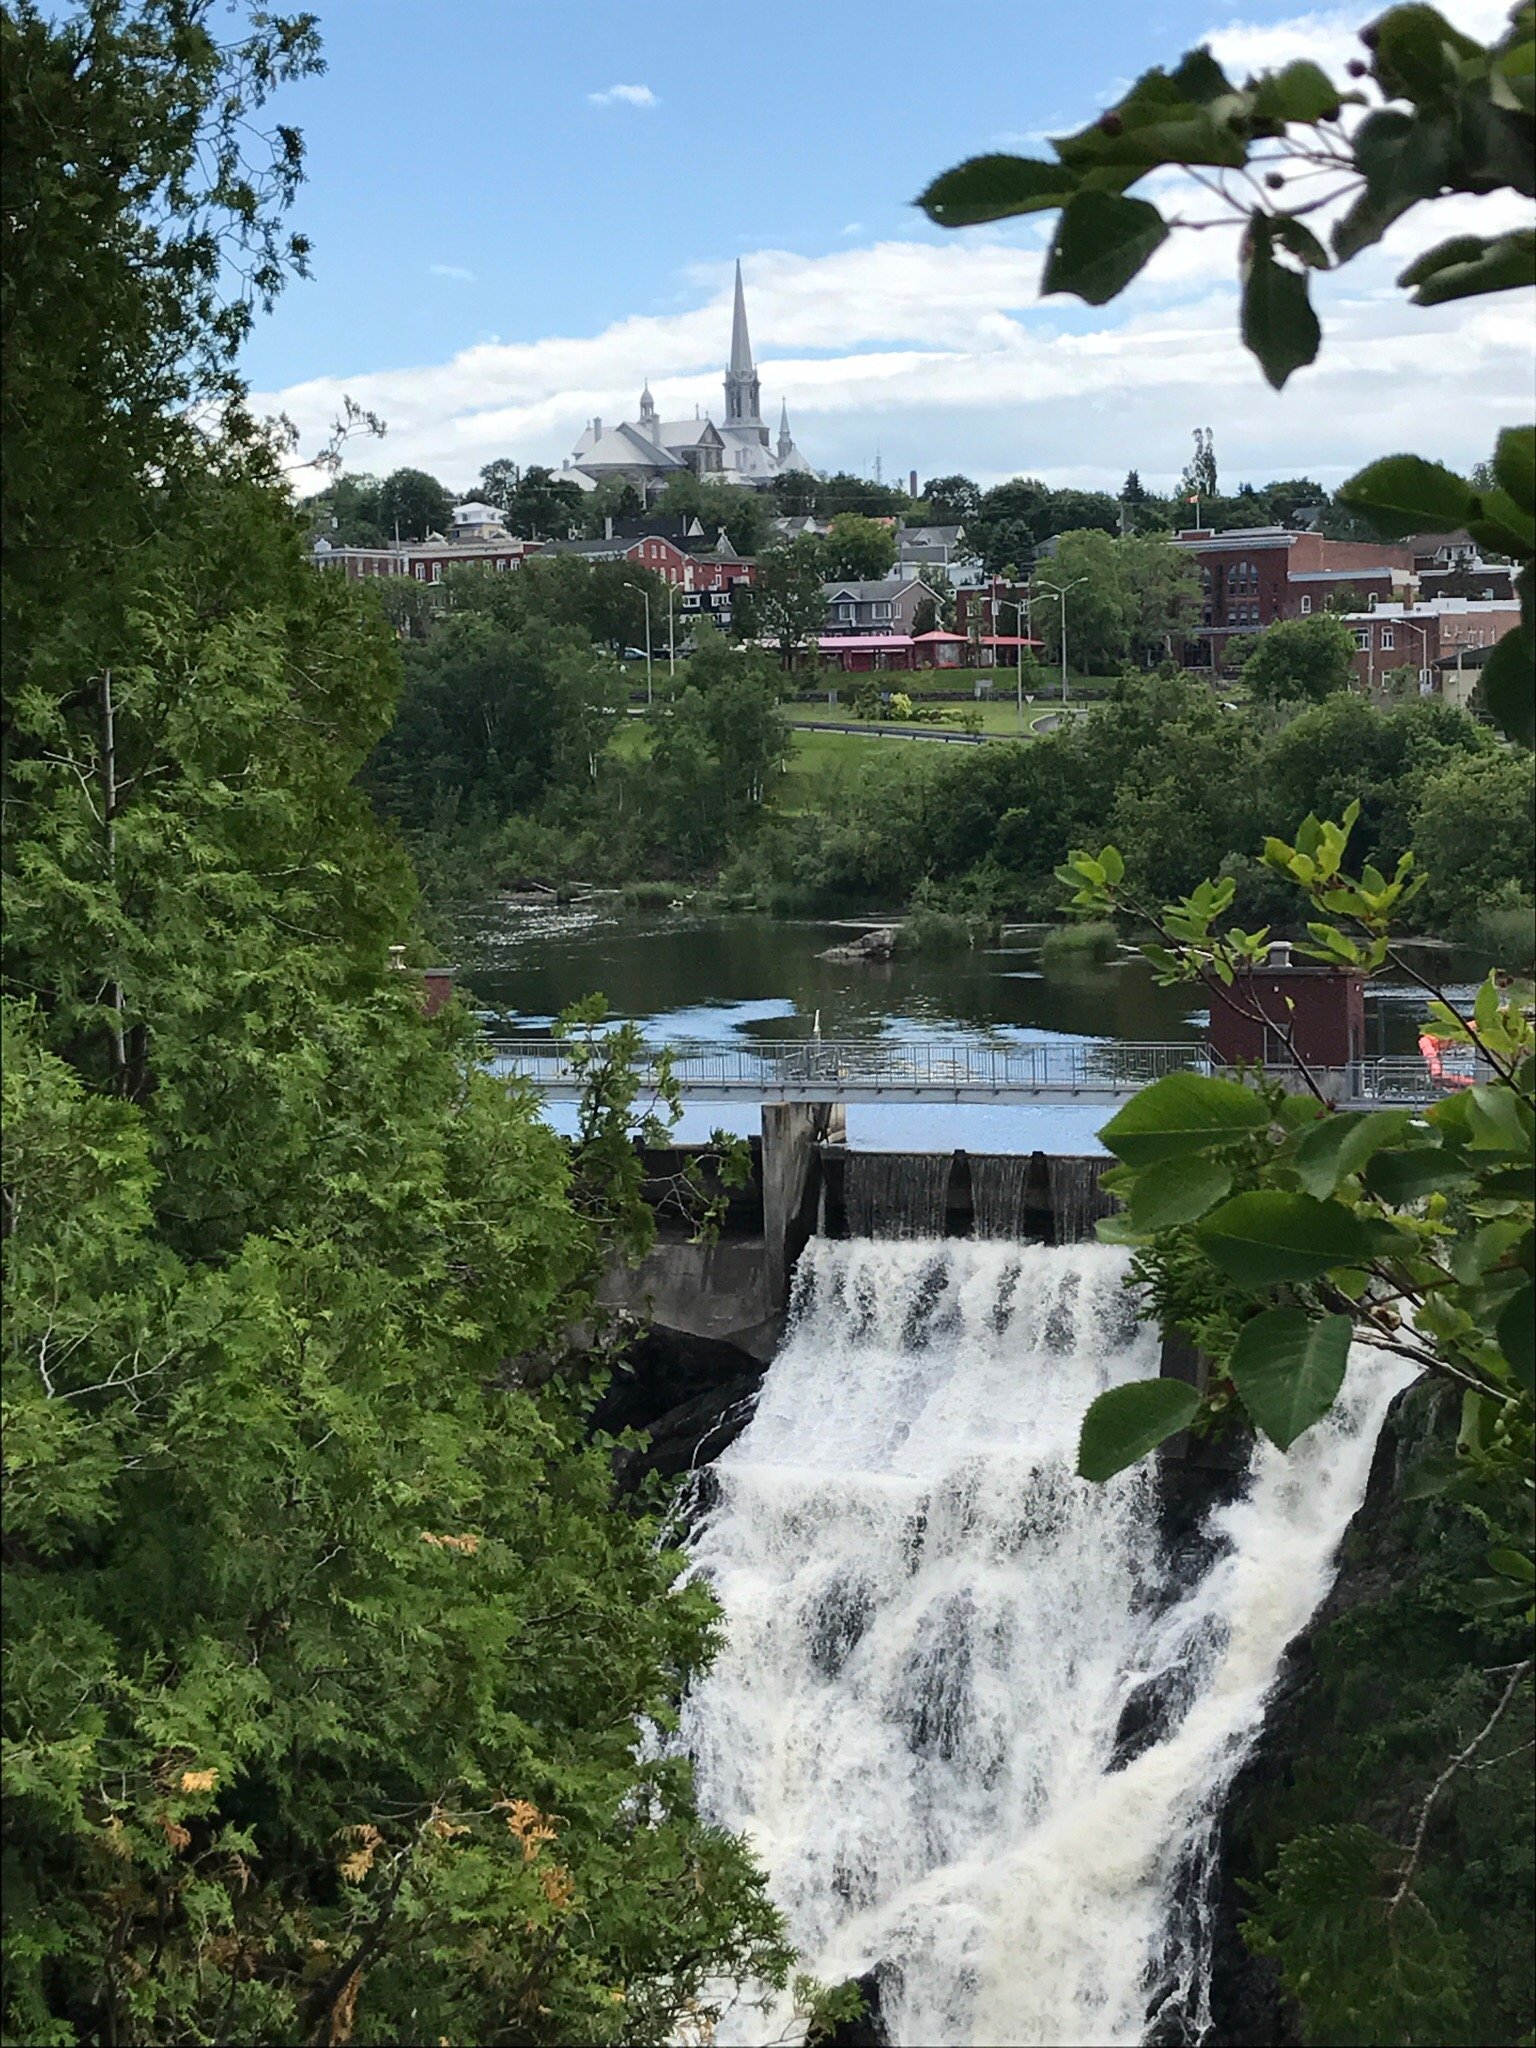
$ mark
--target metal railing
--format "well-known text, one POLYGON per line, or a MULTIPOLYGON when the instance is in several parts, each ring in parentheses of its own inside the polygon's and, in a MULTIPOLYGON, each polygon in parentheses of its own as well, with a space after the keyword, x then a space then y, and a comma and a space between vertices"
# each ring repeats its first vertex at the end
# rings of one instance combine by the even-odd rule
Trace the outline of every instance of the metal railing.
MULTIPOLYGON (((963 1040, 905 1042, 871 1039, 684 1043, 668 1048, 673 1078, 686 1093, 791 1096, 800 1089, 834 1097, 850 1093, 995 1097, 1009 1095, 1128 1094, 1171 1071, 1211 1069, 1208 1049, 1199 1043, 1137 1043, 1082 1041, 1000 1044, 963 1040)), ((522 1075, 548 1091, 573 1089, 579 1078, 568 1047, 559 1041, 491 1040, 496 1070, 522 1075)), ((643 1081, 655 1077, 661 1047, 643 1053, 638 1067, 643 1081)))
MULTIPOLYGON (((1204 1043, 1055 1040, 1033 1043, 1001 1043, 962 1039, 909 1042, 872 1038, 856 1040, 698 1041, 642 1050, 637 1069, 642 1086, 656 1081, 663 1053, 669 1054, 672 1077, 684 1093, 713 1099, 796 1100, 962 1100, 1119 1099, 1172 1072, 1225 1073, 1204 1043)), ((1428 1103, 1477 1077, 1469 1066, 1435 1082, 1420 1058, 1385 1057, 1356 1062, 1328 1079, 1335 1100, 1360 1106, 1428 1103)), ((524 1078, 551 1095, 573 1097, 581 1091, 580 1071, 569 1046, 560 1040, 490 1039, 492 1070, 524 1078)), ((1293 1070, 1276 1067, 1271 1075, 1301 1085, 1293 1070)))

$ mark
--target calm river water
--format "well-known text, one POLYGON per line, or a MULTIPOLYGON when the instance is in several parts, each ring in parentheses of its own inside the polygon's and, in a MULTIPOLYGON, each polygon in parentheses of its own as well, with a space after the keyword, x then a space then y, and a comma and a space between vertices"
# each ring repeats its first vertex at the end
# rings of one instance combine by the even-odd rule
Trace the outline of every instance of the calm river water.
MULTIPOLYGON (((877 964, 834 962, 820 956, 873 923, 626 909, 611 897, 532 911, 491 898, 466 912, 456 925, 457 965, 470 1000, 501 1015, 504 1034, 546 1037, 558 1013, 581 997, 601 992, 613 1017, 637 1021, 654 1042, 797 1039, 819 1031, 824 1038, 973 1039, 998 1043, 1075 1039, 1197 1041, 1205 1035, 1209 1014, 1194 990, 1159 988, 1140 956, 1126 950, 1112 961, 1046 969, 1041 962, 1042 927, 1011 927, 998 944, 970 952, 923 955, 877 964)), ((867 1148, 1094 1151, 1106 1110, 1065 1107, 1019 1109, 855 1106, 849 1112, 849 1143, 867 1148)), ((1385 981, 1368 990, 1368 1053, 1413 1053, 1424 999, 1410 984, 1385 981)), ((1486 967, 1473 955, 1427 948, 1414 957, 1425 973, 1462 993, 1486 967)), ((756 1110, 690 1101, 681 1136, 704 1136, 711 1127, 756 1129, 756 1110)))

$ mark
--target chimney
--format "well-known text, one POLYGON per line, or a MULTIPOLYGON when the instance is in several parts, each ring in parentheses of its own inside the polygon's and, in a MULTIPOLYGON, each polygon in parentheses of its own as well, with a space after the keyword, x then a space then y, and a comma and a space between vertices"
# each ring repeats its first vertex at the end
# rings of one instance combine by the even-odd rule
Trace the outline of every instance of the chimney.
POLYGON ((592 423, 593 434, 595 439, 600 438, 602 433, 602 422, 600 416, 594 416, 592 423))
POLYGON ((917 471, 914 469, 909 472, 909 495, 915 500, 919 496, 917 471))

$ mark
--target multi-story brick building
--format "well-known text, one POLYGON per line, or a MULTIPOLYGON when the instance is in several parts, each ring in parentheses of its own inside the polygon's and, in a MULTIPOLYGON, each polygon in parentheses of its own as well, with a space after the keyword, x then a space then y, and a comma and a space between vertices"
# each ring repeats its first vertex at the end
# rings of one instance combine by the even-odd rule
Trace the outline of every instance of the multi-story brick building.
POLYGON ((1343 615, 1343 621, 1355 635, 1354 673, 1361 688, 1371 692, 1405 668, 1417 671, 1420 689, 1428 694, 1440 689, 1447 665, 1453 674, 1457 657, 1492 646, 1519 625, 1519 600, 1505 599, 1478 602, 1462 598, 1441 598, 1414 605, 1388 604, 1343 615))
POLYGON ((1202 582, 1201 620, 1195 636, 1214 665, 1219 667, 1226 641, 1235 634, 1251 634, 1283 618, 1301 617, 1327 608, 1330 593, 1356 591, 1364 603, 1406 601, 1413 593, 1414 567, 1412 545, 1342 542, 1278 526, 1217 531, 1190 529, 1175 535, 1172 544, 1194 557, 1202 582))

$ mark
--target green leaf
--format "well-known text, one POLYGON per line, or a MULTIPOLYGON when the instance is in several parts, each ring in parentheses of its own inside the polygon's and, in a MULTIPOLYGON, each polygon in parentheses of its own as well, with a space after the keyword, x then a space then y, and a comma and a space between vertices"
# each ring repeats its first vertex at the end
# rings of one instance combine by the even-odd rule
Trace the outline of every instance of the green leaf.
POLYGON ((1461 82, 1460 59, 1483 56, 1481 48, 1449 24, 1432 6, 1419 4, 1393 6, 1374 23, 1376 33, 1374 71, 1387 96, 1433 107, 1446 107, 1453 102, 1461 82))
POLYGON ((1187 1073, 1169 1074, 1138 1093, 1100 1130, 1101 1141, 1127 1165, 1141 1166, 1229 1144, 1268 1123, 1268 1112, 1262 1099, 1254 1092, 1231 1081, 1187 1073))
POLYGON ((1077 1469, 1081 1477, 1101 1483, 1141 1458, 1190 1423, 1199 1408, 1199 1396, 1195 1388, 1180 1380, 1160 1379, 1130 1383, 1110 1390, 1096 1398, 1085 1414, 1081 1432, 1077 1469))
POLYGON ((1080 191, 1064 208, 1046 262, 1042 288, 1044 293, 1069 292, 1096 306, 1108 302, 1129 284, 1170 232, 1156 208, 1147 202, 1093 190, 1080 191))
POLYGON ((1527 747, 1536 744, 1536 684, 1532 678, 1536 665, 1536 636, 1523 624, 1500 641, 1482 670, 1480 686, 1484 704, 1490 716, 1510 738, 1527 747))
POLYGON ((1168 77, 1168 84, 1180 97, 1200 105, 1205 105, 1232 92, 1232 82, 1206 46, 1202 45, 1186 53, 1168 77))
POLYGON ((1312 1317, 1299 1307, 1267 1310, 1241 1325, 1228 1368, 1246 1409, 1257 1426, 1284 1451, 1330 1409, 1343 1381, 1353 1332, 1352 1320, 1343 1314, 1312 1317))
POLYGON ((1242 284, 1241 331, 1244 345, 1256 356, 1268 382, 1278 391, 1293 372, 1315 360, 1321 341, 1321 327, 1310 304, 1306 275, 1274 261, 1270 223, 1264 215, 1254 215, 1245 236, 1240 271, 1242 284))
POLYGON ((1156 1231, 1195 1221, 1230 1191, 1232 1171, 1218 1161, 1196 1153, 1164 1160, 1138 1176, 1129 1199, 1129 1222, 1138 1233, 1156 1231))
POLYGON ((1400 1137, 1411 1119, 1411 1110, 1381 1112, 1335 1112, 1311 1127, 1301 1139, 1292 1162, 1306 1192, 1317 1197, 1330 1196, 1343 1178, 1359 1172, 1376 1151, 1400 1137))
POLYGON ((1344 97, 1320 67, 1308 60, 1298 59, 1286 65, 1278 72, 1261 77, 1254 86, 1254 112, 1262 119, 1276 119, 1310 125, 1337 112, 1344 97))
POLYGON ((1494 237, 1468 235, 1453 237, 1425 253, 1400 274, 1397 281, 1402 287, 1415 286, 1413 304, 1429 306, 1469 296, 1518 288, 1536 283, 1536 232, 1521 230, 1494 237))
POLYGON ((1373 462, 1341 486, 1337 496, 1351 510, 1361 514, 1386 535, 1405 535, 1419 531, 1452 529, 1477 516, 1479 499, 1471 484, 1440 465, 1411 454, 1399 454, 1373 462))
POLYGON ((1500 1547, 1488 1552, 1487 1562, 1495 1572, 1526 1585, 1536 1583, 1536 1562, 1522 1553, 1509 1548, 1500 1547))
POLYGON ((1270 230, 1274 239, 1310 268, 1330 269, 1330 259, 1324 246, 1303 222, 1291 215, 1280 214, 1270 217, 1270 230))
POLYGON ((1536 1393, 1536 1283, 1527 1282, 1512 1298, 1500 1314, 1496 1327, 1498 1343, 1518 1382, 1528 1394, 1536 1393))
POLYGON ((1363 1264, 1398 1242, 1395 1229, 1361 1218, 1341 1203, 1273 1190, 1258 1190, 1238 1195, 1215 1209, 1197 1228, 1197 1235, 1213 1262, 1244 1285, 1261 1286, 1278 1281, 1314 1279, 1335 1265, 1363 1264))
POLYGON ((953 228, 991 221, 1064 205, 1078 189, 1080 175, 1065 165, 1006 154, 993 154, 972 158, 937 177, 916 201, 938 226, 953 228))
POLYGON ((1392 1207, 1404 1207, 1437 1192, 1451 1192, 1471 1185, 1472 1176, 1459 1152, 1434 1144, 1378 1152, 1365 1166, 1363 1179, 1368 1190, 1392 1207))

